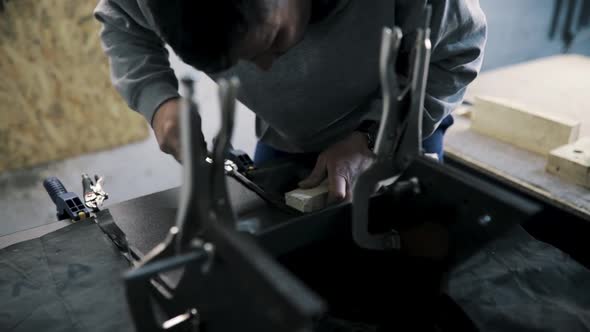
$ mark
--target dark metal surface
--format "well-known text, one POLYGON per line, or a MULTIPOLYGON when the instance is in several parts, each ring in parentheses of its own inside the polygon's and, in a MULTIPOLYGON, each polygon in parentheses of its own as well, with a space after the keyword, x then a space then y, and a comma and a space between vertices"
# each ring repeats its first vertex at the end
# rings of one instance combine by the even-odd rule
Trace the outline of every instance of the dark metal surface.
POLYGON ((590 233, 590 217, 536 192, 530 189, 520 186, 485 169, 451 156, 446 157, 446 163, 456 169, 466 172, 478 178, 535 203, 542 207, 542 212, 535 218, 526 222, 522 225, 526 231, 538 239, 552 245, 570 255, 577 261, 590 269, 590 241, 587 240, 590 233))
MULTIPOLYGON (((261 245, 275 256, 279 256, 332 236, 338 236, 339 225, 350 230, 350 205, 335 206, 315 213, 294 217, 284 213, 261 200, 233 179, 228 177, 228 191, 233 198, 235 193, 239 203, 234 205, 242 209, 236 211, 238 221, 259 220, 261 225, 258 236, 261 245)), ((441 166, 426 159, 421 159, 403 176, 402 180, 418 176, 424 179, 425 196, 416 198, 416 204, 425 207, 455 206, 471 212, 471 216, 464 215, 466 227, 471 227, 468 221, 473 221, 477 225, 478 218, 495 211, 513 216, 507 222, 513 222, 518 215, 512 214, 520 208, 532 215, 536 208, 504 187, 500 189, 480 178, 453 167, 441 166), (445 186, 454 188, 452 194, 437 189, 445 186), (506 205, 497 206, 496 200, 506 205)), ((148 251, 164 239, 174 220, 178 189, 173 189, 161 192, 118 204, 109 209, 117 224, 127 236, 129 243, 144 253, 148 251)), ((384 216, 391 220, 412 218, 397 209, 395 215, 388 211, 384 216)), ((471 242, 475 240, 467 231, 465 241, 471 242)), ((494 213, 494 221, 507 220, 494 213)), ((444 210, 441 214, 445 219, 449 219, 444 210)))
MULTIPOLYGON (((170 228, 174 227, 180 192, 180 188, 175 188, 134 199, 111 206, 109 210, 116 223, 127 236, 129 244, 138 249, 139 253, 145 254, 159 243, 164 240, 170 228)), ((228 176, 227 183, 230 200, 237 217, 238 223, 252 223, 256 225, 256 229, 264 229, 291 219, 293 215, 276 208, 259 197, 234 179, 228 176)))
MULTIPOLYGON (((347 319, 354 319, 354 313, 360 310, 359 316, 363 317, 373 311, 369 316, 390 317, 398 321, 405 320, 399 314, 428 322, 440 312, 447 310, 452 306, 437 307, 433 304, 420 311, 419 307, 406 292, 400 293, 399 286, 416 292, 419 284, 426 287, 418 298, 429 299, 435 304, 436 284, 436 262, 425 263, 424 268, 433 263, 432 278, 427 280, 419 277, 420 273, 425 273, 402 253, 393 255, 370 254, 354 247, 352 239, 350 206, 346 204, 289 220, 261 230, 256 238, 260 246, 277 258, 288 270, 325 299, 330 307, 330 311, 345 314, 347 319), (399 301, 388 314, 380 313, 379 307, 364 304, 364 310, 355 307, 367 298, 390 298, 394 293, 399 301), (378 270, 393 280, 396 273, 402 276, 397 286, 390 289, 384 277, 370 278, 356 269, 360 269, 372 275, 378 270)), ((421 179, 421 191, 412 204, 403 200, 392 202, 390 195, 379 195, 371 201, 371 227, 398 227, 403 243, 414 239, 406 236, 412 228, 424 221, 433 220, 448 226, 448 235, 452 244, 449 260, 445 264, 460 265, 484 246, 507 233, 516 224, 544 225, 550 222, 556 232, 568 232, 557 225, 558 221, 553 214, 547 214, 546 206, 523 195, 512 187, 503 185, 468 167, 458 167, 451 160, 450 165, 443 166, 423 157, 414 162, 402 176, 401 181, 417 177, 421 179), (452 188, 451 192, 439 188, 452 188)), ((254 305, 259 299, 249 299, 240 289, 240 283, 249 284, 252 280, 245 277, 239 269, 213 269, 209 279, 198 275, 186 283, 186 296, 202 295, 205 316, 215 321, 222 321, 229 315, 241 315, 240 310, 254 305), (217 294, 231 294, 227 298, 217 294)), ((241 322, 256 327, 256 319, 241 322)), ((181 314, 186 313, 186 308, 178 308, 174 313, 181 314)), ((238 328, 228 322, 224 322, 226 328, 238 328)))
POLYGON ((126 235, 129 244, 138 249, 139 253, 143 256, 158 244, 164 240, 170 228, 174 225, 178 201, 179 188, 165 191, 141 197, 117 204, 108 208, 110 213, 118 226, 126 235))
POLYGON ((415 177, 420 179, 421 193, 408 202, 399 202, 411 213, 401 214, 398 223, 406 224, 415 223, 416 219, 433 220, 443 224, 448 228, 451 247, 451 264, 459 263, 472 255, 489 242, 500 237, 512 228, 523 223, 533 220, 539 216, 543 209, 541 205, 514 192, 478 177, 471 172, 440 164, 425 157, 417 159, 406 171, 399 180, 409 180, 415 177))
POLYGON ((93 217, 75 223, 38 238, 15 244, 0 251, 0 331, 7 332, 43 331, 48 332, 85 332, 92 331, 101 332, 128 331, 134 328, 125 304, 124 287, 121 277, 122 272, 129 267, 129 263, 121 256, 113 244, 93 221, 93 217))

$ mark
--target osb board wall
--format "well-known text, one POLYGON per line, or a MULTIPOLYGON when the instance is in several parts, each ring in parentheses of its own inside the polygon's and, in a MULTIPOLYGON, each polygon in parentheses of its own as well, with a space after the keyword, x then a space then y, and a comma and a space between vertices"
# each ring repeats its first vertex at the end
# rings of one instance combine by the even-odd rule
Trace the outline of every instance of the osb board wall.
POLYGON ((148 126, 142 117, 129 109, 111 85, 108 62, 100 46, 99 34, 100 26, 91 15, 97 1, 81 0, 12 0, 5 3, 0 15, 0 172, 35 165, 49 161, 58 160, 88 152, 107 149, 148 137, 148 126))

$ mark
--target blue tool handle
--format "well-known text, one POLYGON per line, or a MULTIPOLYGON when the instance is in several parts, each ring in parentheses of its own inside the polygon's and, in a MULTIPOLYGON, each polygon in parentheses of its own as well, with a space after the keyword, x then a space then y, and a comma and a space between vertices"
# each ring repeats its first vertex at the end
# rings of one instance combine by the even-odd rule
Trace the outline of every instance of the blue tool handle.
POLYGON ((44 186, 49 195, 53 202, 54 202, 57 206, 60 195, 67 193, 66 189, 60 180, 56 177, 52 176, 45 179, 43 183, 44 186))

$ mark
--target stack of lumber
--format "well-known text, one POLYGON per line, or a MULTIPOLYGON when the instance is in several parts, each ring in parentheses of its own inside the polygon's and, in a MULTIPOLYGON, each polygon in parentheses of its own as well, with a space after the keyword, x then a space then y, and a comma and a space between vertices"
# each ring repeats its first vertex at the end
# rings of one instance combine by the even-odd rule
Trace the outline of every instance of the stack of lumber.
POLYGON ((471 129, 481 134, 489 136, 528 151, 540 154, 547 157, 546 170, 550 173, 557 175, 573 183, 590 188, 590 137, 586 136, 580 139, 579 134, 581 125, 580 121, 559 113, 545 112, 537 112, 523 105, 518 106, 508 101, 496 98, 482 97, 476 97, 471 116, 471 129))
POLYGON ((497 71, 485 78, 485 82, 476 81, 469 91, 467 98, 473 105, 470 116, 472 130, 515 146, 547 157, 546 170, 570 182, 590 188, 590 99, 586 97, 590 82, 585 75, 590 69, 590 58, 574 55, 548 58, 497 71), (490 92, 502 97, 489 97, 490 92), (489 86, 494 86, 494 91, 490 91, 489 86))
POLYGON ((514 65, 483 73, 467 90, 466 99, 469 105, 455 113, 456 124, 450 128, 446 137, 446 152, 474 166, 504 178, 532 192, 579 211, 590 214, 590 106, 587 90, 590 86, 590 57, 575 55, 561 55, 514 65))
POLYGON ((91 15, 97 1, 51 0, 19 0, 4 2, 4 9, 0 13, 0 101, 0 172, 8 170, 32 166, 89 152, 111 148, 146 138, 148 134, 148 127, 142 117, 129 109, 111 85, 107 58, 102 51, 99 38, 100 25, 91 15))
POLYGON ((476 97, 475 105, 471 117, 471 129, 479 133, 490 136, 523 149, 540 154, 546 155, 556 148, 576 141, 579 137, 580 121, 557 113, 547 112, 540 112, 525 106, 503 99, 486 97, 476 97))

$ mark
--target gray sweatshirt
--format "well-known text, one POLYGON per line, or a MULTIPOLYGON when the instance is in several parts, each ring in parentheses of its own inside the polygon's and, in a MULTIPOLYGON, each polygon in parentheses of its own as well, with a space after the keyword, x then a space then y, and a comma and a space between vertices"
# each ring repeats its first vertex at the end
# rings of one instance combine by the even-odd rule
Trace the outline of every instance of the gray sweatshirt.
MULTIPOLYGON (((256 132, 260 140, 278 149, 291 152, 307 152, 320 151, 352 132, 365 118, 376 118, 381 108, 379 88, 378 62, 382 27, 399 25, 407 36, 415 33, 426 0, 342 0, 334 11, 321 22, 310 25, 302 41, 274 62, 270 71, 263 71, 249 63, 242 62, 214 78, 237 75, 243 84, 239 99, 257 115, 256 132)), ((141 0, 100 0, 94 15, 104 25, 101 34, 104 49, 110 60, 113 84, 131 108, 142 113, 150 123, 157 108, 167 100, 178 96, 178 82, 168 62, 168 54, 155 29, 151 15, 141 0)), ((427 137, 434 131, 443 118, 462 102, 467 85, 475 79, 481 67, 487 31, 485 17, 477 0, 431 0, 433 11, 431 40, 433 47, 425 105, 423 134, 427 137)), ((402 53, 407 53, 411 45, 402 45, 402 53)))

